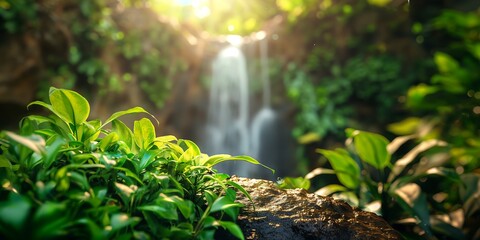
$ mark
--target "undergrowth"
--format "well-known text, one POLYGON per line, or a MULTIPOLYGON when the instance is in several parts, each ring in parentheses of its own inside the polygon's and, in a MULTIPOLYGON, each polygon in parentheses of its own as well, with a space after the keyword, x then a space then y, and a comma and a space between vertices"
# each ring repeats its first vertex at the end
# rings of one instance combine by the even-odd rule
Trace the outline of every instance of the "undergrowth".
POLYGON ((212 166, 224 161, 239 160, 261 165, 258 161, 248 156, 212 155, 203 154, 194 142, 170 136, 156 136, 154 125, 148 117, 135 121, 132 130, 117 118, 127 114, 140 113, 148 114, 143 108, 137 107, 115 113, 103 122, 97 119, 87 121, 90 111, 89 103, 83 96, 71 90, 51 88, 49 94, 49 103, 38 101, 29 104, 43 106, 51 112, 51 116, 30 115, 21 120, 19 133, 4 131, 0 133, 0 233, 1 239, 56 239, 60 238, 79 239, 213 239, 217 228, 223 228, 239 239, 245 238, 235 221, 243 204, 236 202, 236 191, 251 197, 239 184, 229 180, 228 174, 219 173, 212 166))

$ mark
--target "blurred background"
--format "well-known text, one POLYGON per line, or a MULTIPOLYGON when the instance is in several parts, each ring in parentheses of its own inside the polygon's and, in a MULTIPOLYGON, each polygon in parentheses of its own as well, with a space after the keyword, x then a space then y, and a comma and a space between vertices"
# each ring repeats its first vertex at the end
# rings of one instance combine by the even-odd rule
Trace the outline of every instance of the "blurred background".
MULTIPOLYGON (((158 134, 169 134, 196 141, 205 153, 247 154, 278 171, 273 175, 267 170, 242 164, 219 166, 222 171, 243 176, 271 179, 304 176, 315 169, 329 168, 329 162, 317 152, 318 148, 329 149, 344 146, 346 127, 378 133, 389 139, 423 131, 422 140, 435 138, 448 142, 447 159, 442 164, 458 174, 472 174, 468 179, 472 181, 471 196, 478 192, 480 144, 480 0, 335 0, 38 0, 0 0, 0 129, 17 129, 19 119, 42 109, 26 109, 27 104, 37 99, 46 100, 50 86, 72 89, 84 95, 92 105, 91 118, 106 119, 111 113, 136 106, 142 106, 159 119, 158 134)), ((453 195, 439 200, 443 208, 461 209, 462 202, 453 195)), ((333 174, 310 182, 313 190, 339 180, 333 174)), ((474 204, 469 215, 463 218, 462 226, 479 219, 478 204, 474 204)), ((472 237, 476 235, 465 230, 463 236, 472 237)), ((424 236, 434 236, 427 231, 424 236)))

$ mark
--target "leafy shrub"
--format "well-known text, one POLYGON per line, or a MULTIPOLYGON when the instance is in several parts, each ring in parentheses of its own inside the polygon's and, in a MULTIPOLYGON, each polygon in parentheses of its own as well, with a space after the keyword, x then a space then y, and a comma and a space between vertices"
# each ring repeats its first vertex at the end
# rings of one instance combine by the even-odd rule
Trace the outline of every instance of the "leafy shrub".
POLYGON ((421 231, 428 238, 443 236, 454 239, 469 239, 479 235, 477 220, 480 214, 480 207, 477 202, 479 191, 480 175, 473 173, 458 173, 455 168, 449 166, 448 146, 445 142, 433 139, 423 140, 404 154, 405 148, 409 149, 406 143, 423 135, 410 135, 399 137, 390 142, 383 136, 373 133, 348 129, 347 134, 346 148, 338 148, 334 150, 321 149, 317 151, 327 158, 333 169, 318 168, 313 170, 302 179, 288 179, 286 187, 308 187, 313 178, 327 174, 335 174, 340 184, 328 184, 315 192, 321 195, 330 195, 347 201, 351 204, 366 210, 373 211, 381 215, 402 233, 405 237, 412 238, 419 237, 421 231))
POLYGON ((417 23, 419 29, 419 35, 427 40, 430 35, 444 35, 444 41, 431 38, 436 44, 430 43, 436 47, 430 51, 434 52, 433 57, 437 70, 428 83, 411 87, 408 92, 406 104, 415 114, 432 119, 436 123, 436 127, 439 137, 452 144, 452 154, 456 163, 468 172, 480 166, 480 161, 478 160, 480 141, 480 131, 478 124, 480 117, 480 73, 478 69, 480 62, 480 38, 478 34, 480 27, 480 8, 477 9, 469 12, 464 12, 449 10, 442 11, 440 15, 423 25, 417 23))
POLYGON ((392 119, 391 112, 397 106, 399 97, 408 90, 409 84, 413 81, 413 77, 409 75, 402 77, 402 63, 396 58, 385 55, 367 57, 357 56, 349 59, 344 66, 333 65, 331 69, 331 76, 325 76, 319 80, 293 65, 289 65, 289 72, 284 76, 285 83, 288 87, 288 95, 298 107, 299 111, 296 117, 296 125, 293 133, 297 138, 308 133, 315 133, 321 138, 329 134, 339 135, 346 126, 360 126, 365 122, 377 121, 381 123, 392 119), (359 113, 367 106, 375 106, 371 115, 359 113))
POLYGON ((117 118, 127 114, 146 113, 143 108, 137 107, 114 113, 103 123, 99 120, 87 120, 90 109, 88 101, 73 90, 51 88, 49 94, 50 103, 35 101, 28 106, 39 105, 54 113, 48 117, 32 115, 21 120, 19 133, 2 132, 0 136, 0 234, 3 239, 45 239, 52 238, 93 239, 212 239, 217 228, 222 227, 239 239, 243 239, 243 234, 235 223, 241 204, 235 202, 236 190, 249 197, 248 193, 225 174, 219 173, 212 167, 218 163, 229 160, 241 160, 256 164, 261 164, 247 156, 213 155, 202 154, 196 144, 188 140, 177 139, 173 136, 156 136, 154 126, 149 119, 143 118, 134 122, 133 131, 117 118))

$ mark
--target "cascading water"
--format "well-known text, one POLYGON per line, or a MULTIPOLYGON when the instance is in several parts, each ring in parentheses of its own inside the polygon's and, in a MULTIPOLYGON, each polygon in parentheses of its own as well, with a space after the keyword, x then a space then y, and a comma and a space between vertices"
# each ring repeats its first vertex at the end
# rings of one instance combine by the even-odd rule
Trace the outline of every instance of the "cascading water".
MULTIPOLYGON (((277 169, 278 162, 282 157, 277 155, 279 152, 277 143, 280 137, 278 133, 278 120, 276 112, 271 107, 271 99, 270 92, 271 88, 270 84, 268 56, 268 42, 264 35, 263 38, 259 43, 260 47, 260 69, 262 85, 263 101, 262 107, 254 117, 251 124, 250 135, 251 139, 250 143, 251 149, 251 155, 262 162, 272 167, 277 169)), ((255 173, 251 176, 258 177, 269 178, 265 169, 256 169, 255 173)))
MULTIPOLYGON (((249 100, 248 81, 245 57, 239 47, 231 45, 221 51, 212 64, 212 80, 211 84, 207 125, 207 139, 208 143, 206 147, 208 153, 226 153, 234 155, 243 155, 249 152, 248 126, 249 116, 249 100)), ((239 168, 240 163, 235 162, 231 162, 217 166, 221 171, 232 174, 234 172, 239 175, 247 176, 249 171, 248 167, 239 168)))
MULTIPOLYGON (((250 103, 249 80, 247 70, 247 61, 239 46, 230 45, 221 51, 212 63, 212 78, 210 92, 209 105, 204 148, 210 154, 227 153, 233 155, 250 155, 270 167, 277 168, 281 159, 278 142, 280 141, 278 118, 276 112, 270 107, 270 87, 268 59, 268 47, 267 40, 263 34, 263 39, 259 41, 260 55, 260 79, 262 83, 263 102, 261 109, 250 119, 250 103)), ((273 179, 272 173, 258 166, 242 162, 227 162, 219 164, 217 168, 222 172, 245 177, 252 177, 273 179)))

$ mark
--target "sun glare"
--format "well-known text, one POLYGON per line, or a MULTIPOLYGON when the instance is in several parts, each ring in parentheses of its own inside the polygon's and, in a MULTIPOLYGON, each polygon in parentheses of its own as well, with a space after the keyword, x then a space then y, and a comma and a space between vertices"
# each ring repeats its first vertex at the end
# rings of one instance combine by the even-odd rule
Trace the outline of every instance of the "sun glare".
POLYGON ((211 10, 208 6, 208 0, 176 0, 175 3, 179 6, 188 7, 192 7, 193 9, 194 14, 196 17, 201 19, 207 17, 211 14, 211 10))

